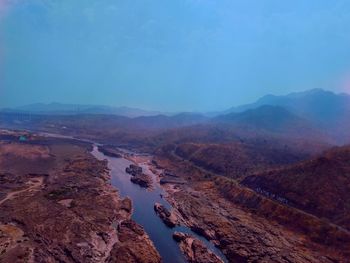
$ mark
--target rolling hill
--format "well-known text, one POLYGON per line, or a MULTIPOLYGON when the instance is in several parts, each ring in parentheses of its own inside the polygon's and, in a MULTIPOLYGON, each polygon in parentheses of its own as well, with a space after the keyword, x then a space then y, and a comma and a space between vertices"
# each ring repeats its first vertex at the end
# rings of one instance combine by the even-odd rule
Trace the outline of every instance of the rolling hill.
POLYGON ((350 146, 333 148, 316 158, 291 166, 252 175, 245 178, 241 183, 260 193, 272 198, 280 200, 289 205, 295 207, 344 227, 350 230, 350 161, 350 146))

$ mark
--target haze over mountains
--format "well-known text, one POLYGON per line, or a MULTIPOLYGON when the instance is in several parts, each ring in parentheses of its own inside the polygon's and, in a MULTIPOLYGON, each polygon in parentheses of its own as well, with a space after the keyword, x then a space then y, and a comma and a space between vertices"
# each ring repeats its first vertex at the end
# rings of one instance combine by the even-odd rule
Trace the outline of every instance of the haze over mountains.
POLYGON ((9 108, 3 109, 3 111, 12 112, 18 112, 38 114, 61 115, 86 114, 110 114, 123 116, 130 117, 147 116, 151 116, 161 114, 161 112, 153 111, 148 111, 140 109, 127 107, 115 107, 100 105, 86 105, 74 104, 52 103, 47 104, 41 103, 34 103, 36 104, 31 104, 13 108, 9 108))
POLYGON ((345 93, 336 94, 330 91, 326 91, 321 89, 315 89, 298 93, 294 93, 284 96, 267 95, 261 98, 254 103, 231 108, 227 112, 241 112, 250 109, 256 108, 263 105, 281 106, 290 111, 304 117, 315 121, 322 124, 329 124, 329 122, 335 123, 340 121, 347 117, 350 112, 350 95, 345 93))
MULTIPOLYGON (((135 133, 146 131, 158 133, 177 128, 176 135, 172 138, 193 136, 199 141, 202 135, 208 140, 213 137, 214 133, 219 131, 221 140, 225 140, 225 133, 228 139, 235 136, 276 136, 291 139, 306 139, 333 144, 343 144, 350 141, 350 135, 346 132, 350 127, 350 94, 338 94, 320 89, 315 89, 309 91, 280 96, 267 95, 253 103, 233 108, 210 117, 205 114, 195 113, 187 113, 167 114, 124 107, 117 108, 104 106, 75 105, 54 103, 50 104, 36 104, 10 109, 1 110, 3 114, 8 113, 12 120, 16 118, 16 113, 33 114, 29 117, 45 124, 56 121, 55 126, 59 123, 68 130, 75 128, 81 124, 94 126, 99 123, 109 126, 111 131, 120 129, 135 133), (41 117, 38 115, 50 115, 50 118, 41 117), (77 119, 75 115, 85 116, 77 119)), ((91 127, 93 131, 98 127, 91 127)), ((173 133, 170 131, 165 134, 173 133)))
MULTIPOLYGON (((295 114, 311 119, 320 123, 324 123, 342 118, 350 112, 350 94, 342 93, 337 94, 331 91, 327 91, 322 89, 313 89, 303 92, 297 92, 282 96, 267 95, 257 100, 256 102, 234 107, 222 112, 210 113, 203 113, 203 115, 212 116, 222 115, 235 112, 242 112, 250 109, 254 109, 265 105, 278 106, 282 107, 295 114)), ((135 108, 125 107, 116 107, 101 105, 90 105, 70 104, 58 103, 56 102, 47 104, 43 103, 36 103, 13 108, 3 108, 2 111, 17 112, 26 112, 30 113, 59 115, 60 114, 111 114, 129 117, 151 116, 160 115, 175 115, 176 113, 163 112, 159 111, 152 111, 135 108)))

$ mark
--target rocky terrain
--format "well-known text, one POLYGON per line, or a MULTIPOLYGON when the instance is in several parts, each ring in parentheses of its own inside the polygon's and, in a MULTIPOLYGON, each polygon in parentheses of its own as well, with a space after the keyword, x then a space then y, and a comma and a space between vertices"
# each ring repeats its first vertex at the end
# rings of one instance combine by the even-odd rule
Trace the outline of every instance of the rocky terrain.
POLYGON ((146 188, 150 188, 152 185, 152 178, 148 175, 144 173, 143 174, 142 168, 134 164, 131 164, 130 166, 126 168, 126 172, 132 175, 132 176, 130 179, 130 181, 141 186, 142 187, 146 188))
POLYGON ((185 143, 177 145, 173 152, 174 155, 189 161, 212 172, 233 178, 237 178, 262 170, 295 163, 304 159, 307 155, 284 146, 282 147, 272 146, 271 143, 261 141, 260 143, 256 142, 254 143, 240 142, 220 144, 210 143, 185 143))
POLYGON ((230 262, 346 262, 350 254, 350 236, 349 232, 332 223, 300 210, 289 207, 281 200, 274 200, 240 185, 237 181, 208 172, 188 162, 184 162, 176 158, 165 158, 163 154, 156 159, 158 166, 172 170, 179 176, 187 181, 186 185, 178 184, 166 184, 165 186, 168 190, 168 199, 181 215, 187 225, 194 231, 212 241, 221 249, 230 262))
MULTIPOLYGON (((10 140, 0 142, 0 262, 8 263, 22 262, 161 262, 159 255, 143 228, 130 219, 132 211, 132 205, 130 199, 121 199, 116 190, 109 185, 109 174, 105 162, 97 160, 90 155, 91 145, 62 139, 50 139, 34 135, 25 142, 10 140)), ((19 138, 20 134, 12 133, 13 138, 19 138)))
MULTIPOLYGON (((182 179, 182 178, 171 171, 170 171, 166 169, 159 175, 160 179, 160 183, 161 185, 168 184, 184 184, 187 182, 182 179)), ((157 165, 156 166, 157 168, 157 165)))
POLYGON ((290 206, 292 206, 334 223, 350 230, 350 153, 350 146, 334 148, 319 156, 310 160, 295 165, 260 173, 254 174, 247 177, 240 183, 249 187, 255 191, 272 199, 283 201, 290 206))
POLYGON ((158 203, 155 203, 154 208, 154 209, 157 214, 163 221, 167 226, 172 228, 178 225, 178 220, 175 214, 171 212, 166 208, 162 205, 158 203))
POLYGON ((195 238, 188 234, 186 234, 179 232, 175 232, 173 235, 174 240, 176 240, 179 244, 181 250, 185 257, 189 263, 223 263, 223 261, 205 247, 201 241, 195 238))
POLYGON ((142 168, 134 164, 131 164, 130 166, 125 169, 126 173, 128 173, 132 175, 133 176, 135 176, 143 173, 141 172, 143 171, 142 168))
POLYGON ((104 145, 102 146, 98 146, 98 150, 107 156, 113 157, 116 158, 121 158, 122 156, 122 152, 117 149, 114 147, 104 145))
POLYGON ((150 188, 152 185, 152 180, 149 175, 143 174, 137 174, 139 175, 132 176, 130 179, 130 181, 141 186, 142 187, 146 188, 150 188))

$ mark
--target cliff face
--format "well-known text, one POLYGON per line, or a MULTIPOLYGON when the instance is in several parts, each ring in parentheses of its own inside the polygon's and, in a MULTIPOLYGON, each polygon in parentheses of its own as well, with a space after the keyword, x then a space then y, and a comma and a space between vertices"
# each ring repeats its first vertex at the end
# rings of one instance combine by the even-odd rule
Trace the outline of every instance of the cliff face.
POLYGON ((345 228, 350 229, 350 153, 350 146, 347 147, 335 148, 316 158, 305 162, 285 168, 270 171, 249 176, 242 181, 242 184, 268 197, 275 199, 302 210, 321 218, 325 218, 332 222, 345 228))
POLYGON ((106 163, 95 159, 89 154, 90 146, 79 143, 53 139, 38 138, 27 144, 18 143, 0 142, 0 246, 1 250, 0 257, 0 262, 134 262, 160 262, 160 257, 158 253, 142 227, 138 225, 130 219, 132 210, 131 202, 127 199, 121 199, 116 191, 108 184, 109 176, 106 163))

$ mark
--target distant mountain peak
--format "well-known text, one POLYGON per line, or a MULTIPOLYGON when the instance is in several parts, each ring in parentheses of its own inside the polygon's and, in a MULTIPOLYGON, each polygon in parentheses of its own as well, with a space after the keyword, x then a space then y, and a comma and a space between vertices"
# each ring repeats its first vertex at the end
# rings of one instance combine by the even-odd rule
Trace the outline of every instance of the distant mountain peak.
POLYGON ((337 94, 331 91, 326 90, 321 88, 315 88, 313 89, 312 89, 300 92, 293 92, 286 95, 278 95, 268 94, 258 99, 257 102, 268 102, 272 100, 280 99, 293 98, 300 98, 310 96, 322 96, 320 95, 327 96, 336 96, 341 94, 337 94))
POLYGON ((341 143, 348 140, 349 136, 348 135, 350 128, 350 95, 345 93, 338 93, 318 88, 301 92, 296 92, 281 96, 267 95, 257 100, 256 102, 238 107, 232 108, 223 113, 241 113, 255 109, 264 110, 264 108, 258 108, 265 105, 282 107, 294 115, 310 122, 314 126, 326 131, 333 136, 334 139, 341 143))

